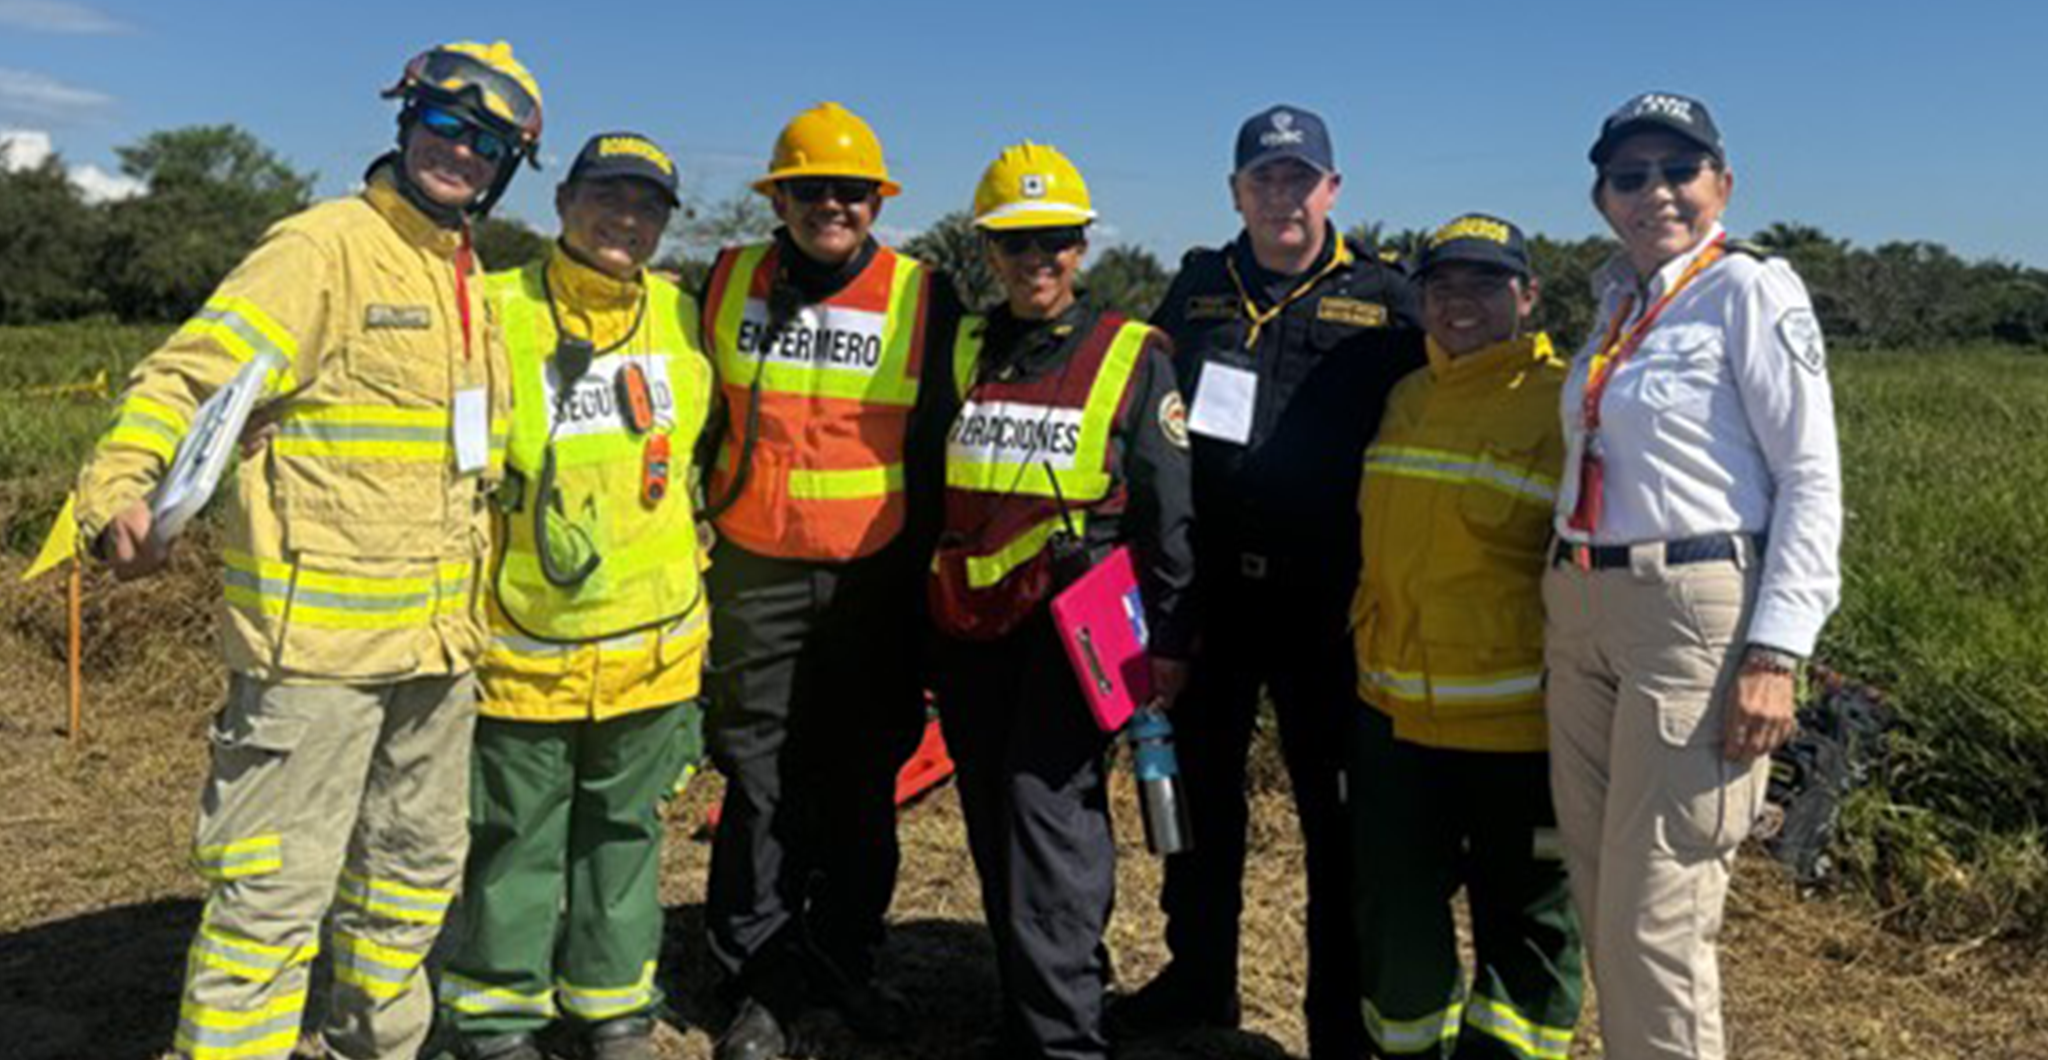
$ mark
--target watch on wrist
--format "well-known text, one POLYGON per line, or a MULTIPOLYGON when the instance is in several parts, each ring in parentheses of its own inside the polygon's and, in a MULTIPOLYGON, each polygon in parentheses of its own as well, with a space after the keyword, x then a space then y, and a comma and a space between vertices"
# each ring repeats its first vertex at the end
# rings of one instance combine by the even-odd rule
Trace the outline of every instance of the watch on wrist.
POLYGON ((1804 659, 1796 654, 1762 644, 1749 644, 1745 650, 1741 668, 1745 673, 1766 673, 1795 675, 1804 659))

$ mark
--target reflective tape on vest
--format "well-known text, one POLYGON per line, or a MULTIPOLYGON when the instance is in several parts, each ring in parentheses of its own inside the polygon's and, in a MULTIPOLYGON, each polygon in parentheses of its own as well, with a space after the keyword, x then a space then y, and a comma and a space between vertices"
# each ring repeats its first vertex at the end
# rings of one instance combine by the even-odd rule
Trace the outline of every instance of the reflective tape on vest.
POLYGON ((1538 669, 1483 675, 1432 675, 1416 672, 1360 671, 1360 688, 1374 690, 1393 698, 1413 702, 1432 702, 1449 705, 1515 701, 1537 695, 1541 690, 1542 671, 1538 669))
POLYGON ((437 577, 372 578, 323 573, 226 549, 223 554, 225 597, 229 605, 259 616, 275 617, 290 614, 292 623, 317 628, 370 630, 417 628, 439 613, 467 609, 474 566, 465 562, 442 562, 437 577))
POLYGON ((297 389, 291 366, 296 365, 299 348, 295 338, 268 314, 246 298, 214 296, 178 330, 180 335, 206 338, 225 350, 239 363, 246 364, 262 353, 275 353, 283 366, 267 383, 271 393, 297 389))
MULTIPOLYGON (((279 422, 274 448, 279 455, 368 462, 435 463, 450 460, 452 450, 452 419, 446 408, 425 409, 367 405, 303 405, 290 409, 279 422)), ((495 441, 494 448, 503 448, 502 438, 495 441)))
POLYGON ((169 462, 189 429, 189 419, 170 407, 138 394, 130 394, 124 398, 114 420, 113 425, 103 444, 132 446, 149 452, 169 462))
MULTIPOLYGON (((975 492, 1060 498, 1070 503, 1089 503, 1107 496, 1113 481, 1108 465, 1113 424, 1151 328, 1129 321, 1119 328, 1091 385, 1084 406, 1076 408, 1006 401, 965 401, 947 436, 946 487, 975 492)), ((964 324, 955 342, 955 378, 960 383, 973 379, 973 363, 981 356, 981 330, 964 324)))

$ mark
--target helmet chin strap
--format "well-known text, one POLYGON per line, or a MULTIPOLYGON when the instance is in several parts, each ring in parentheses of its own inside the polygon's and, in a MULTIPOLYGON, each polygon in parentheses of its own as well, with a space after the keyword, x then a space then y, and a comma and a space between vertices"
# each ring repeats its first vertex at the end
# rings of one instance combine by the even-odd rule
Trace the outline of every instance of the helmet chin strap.
POLYGON ((464 207, 448 206, 432 198, 416 183, 404 161, 407 137, 412 135, 413 119, 409 108, 399 117, 398 148, 372 164, 371 171, 388 159, 392 165, 396 187, 404 198, 440 227, 452 229, 461 227, 467 218, 483 218, 503 196, 522 159, 521 154, 509 155, 499 163, 492 183, 485 193, 464 207))

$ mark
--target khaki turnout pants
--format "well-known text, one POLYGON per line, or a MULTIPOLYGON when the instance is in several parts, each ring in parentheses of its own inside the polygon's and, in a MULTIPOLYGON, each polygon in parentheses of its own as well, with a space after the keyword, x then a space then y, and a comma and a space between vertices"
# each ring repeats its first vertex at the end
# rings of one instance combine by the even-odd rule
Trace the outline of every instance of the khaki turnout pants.
POLYGON ((321 923, 330 910, 333 986, 322 1033, 329 1056, 351 1059, 414 1057, 431 1023, 432 999, 422 962, 438 934, 461 873, 467 846, 468 762, 477 698, 474 676, 419 678, 377 685, 279 685, 236 675, 211 732, 212 766, 203 794, 193 860, 210 885, 201 924, 190 949, 175 1048, 191 1060, 264 1060, 288 1057, 299 1038, 311 964, 321 946, 321 923))
POLYGON ((1576 907, 1594 974, 1605 1048, 1619 1060, 1720 1060, 1726 1053, 1716 947, 1735 852, 1761 808, 1769 758, 1733 763, 1722 758, 1725 705, 1756 592, 1757 570, 1752 557, 1667 567, 1661 543, 1634 546, 1629 567, 1591 571, 1556 564, 1545 574, 1547 694, 1553 793, 1576 907))

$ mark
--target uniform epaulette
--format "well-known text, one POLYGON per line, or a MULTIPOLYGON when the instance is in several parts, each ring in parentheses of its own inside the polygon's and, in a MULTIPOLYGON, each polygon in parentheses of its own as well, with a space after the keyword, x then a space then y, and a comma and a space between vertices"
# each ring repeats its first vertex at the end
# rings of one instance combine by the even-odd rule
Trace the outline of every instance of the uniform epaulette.
POLYGON ((1745 255, 1762 261, 1779 256, 1763 245, 1750 240, 1738 239, 1728 239, 1725 244, 1728 251, 1745 255))

